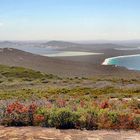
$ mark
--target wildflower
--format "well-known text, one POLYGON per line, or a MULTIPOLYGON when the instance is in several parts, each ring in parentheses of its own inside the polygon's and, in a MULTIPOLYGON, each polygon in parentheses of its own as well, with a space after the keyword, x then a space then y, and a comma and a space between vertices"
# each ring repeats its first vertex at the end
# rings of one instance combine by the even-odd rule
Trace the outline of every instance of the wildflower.
POLYGON ((40 122, 44 121, 45 117, 42 115, 35 115, 34 118, 35 123, 36 122, 40 122))

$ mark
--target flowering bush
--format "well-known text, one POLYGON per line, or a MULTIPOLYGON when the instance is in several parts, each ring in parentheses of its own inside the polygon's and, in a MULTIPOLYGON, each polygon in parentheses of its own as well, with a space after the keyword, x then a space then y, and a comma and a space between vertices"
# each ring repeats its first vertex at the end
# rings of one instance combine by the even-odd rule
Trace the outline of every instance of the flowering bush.
MULTIPOLYGON (((75 100, 65 100, 61 99, 63 100, 56 100, 56 101, 52 103, 48 102, 46 105, 40 106, 35 103, 32 103, 28 105, 24 103, 15 102, 1 108, 1 116, 0 123, 7 126, 40 126, 53 127, 67 129, 71 128, 82 129, 92 130, 95 129, 133 129, 140 130, 140 115, 138 105, 138 103, 131 102, 131 103, 125 101, 119 101, 119 104, 118 108, 113 106, 108 100, 100 100, 88 102, 83 100, 79 101, 75 100)), ((118 102, 118 101, 113 101, 116 106, 118 102)))
POLYGON ((131 114, 121 114, 118 116, 119 124, 119 128, 122 129, 133 129, 135 127, 134 124, 135 117, 131 114))
POLYGON ((33 116, 36 110, 36 105, 34 104, 32 104, 28 106, 26 106, 18 102, 14 102, 16 103, 13 103, 7 106, 7 108, 6 108, 3 116, 2 123, 3 124, 10 126, 20 126, 33 125, 34 120, 33 116))
POLYGON ((105 101, 101 103, 100 106, 101 109, 104 109, 109 107, 109 105, 108 101, 105 101))
POLYGON ((45 121, 45 116, 39 114, 35 114, 37 115, 34 115, 34 124, 38 126, 42 126, 44 121, 45 121))

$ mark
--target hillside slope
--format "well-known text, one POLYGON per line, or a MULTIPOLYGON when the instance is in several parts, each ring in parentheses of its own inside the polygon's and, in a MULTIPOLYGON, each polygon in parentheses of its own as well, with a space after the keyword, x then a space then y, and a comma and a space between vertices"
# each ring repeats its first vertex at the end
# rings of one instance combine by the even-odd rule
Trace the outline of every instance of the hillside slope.
MULTIPOLYGON (((66 60, 60 60, 56 58, 51 58, 33 54, 22 51, 15 49, 3 48, 5 49, 0 49, 0 64, 2 64, 12 66, 21 66, 26 68, 30 68, 35 70, 43 72, 60 76, 87 76, 106 75, 111 75, 113 74, 117 76, 120 75, 130 75, 130 76, 140 74, 137 72, 128 71, 127 69, 123 68, 117 68, 113 66, 101 66, 100 63, 98 64, 94 64, 85 62, 77 62, 66 60)), ((96 61, 97 60, 99 61, 97 57, 96 59, 96 56, 92 56, 92 61, 96 61)))

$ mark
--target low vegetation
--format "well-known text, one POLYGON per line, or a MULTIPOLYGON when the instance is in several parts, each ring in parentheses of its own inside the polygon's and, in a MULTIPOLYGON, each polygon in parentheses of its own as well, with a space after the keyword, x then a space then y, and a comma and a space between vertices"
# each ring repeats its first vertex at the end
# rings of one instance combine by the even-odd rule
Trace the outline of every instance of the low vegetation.
POLYGON ((38 71, 36 71, 29 69, 21 67, 17 67, 11 66, 11 67, 3 65, 0 65, 0 78, 3 79, 11 79, 9 78, 18 79, 27 80, 31 81, 30 80, 40 79, 44 80, 43 79, 47 78, 51 79, 52 78, 58 78, 58 77, 51 74, 45 74, 38 71))
POLYGON ((77 129, 85 129, 89 130, 102 129, 134 129, 140 131, 140 90, 139 86, 140 82, 139 79, 130 79, 130 81, 127 79, 104 79, 78 77, 72 78, 62 78, 49 74, 45 74, 28 69, 17 67, 11 67, 0 65, 0 124, 7 126, 33 126, 54 127, 62 129, 68 129, 72 128, 77 129), (104 86, 101 84, 105 82, 104 86), (107 82, 110 85, 106 85, 107 82))
POLYGON ((75 99, 66 100, 62 99, 59 99, 54 102, 50 101, 46 101, 47 103, 45 106, 41 105, 35 102, 29 105, 24 103, 14 102, 7 105, 1 107, 1 115, 0 122, 2 125, 9 126, 34 126, 55 127, 61 129, 71 129, 69 128, 82 129, 92 130, 99 129, 131 129, 140 130, 140 102, 136 100, 132 100, 128 101, 124 100, 115 100, 117 101, 111 100, 101 100, 103 101, 96 100, 86 101, 75 99))

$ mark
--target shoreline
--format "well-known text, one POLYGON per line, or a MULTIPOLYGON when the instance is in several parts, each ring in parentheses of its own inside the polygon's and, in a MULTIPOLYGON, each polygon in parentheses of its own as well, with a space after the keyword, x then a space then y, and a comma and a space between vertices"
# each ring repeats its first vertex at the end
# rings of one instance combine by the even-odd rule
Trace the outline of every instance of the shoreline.
POLYGON ((118 56, 107 58, 103 61, 102 65, 113 65, 115 64, 111 64, 111 61, 116 59, 125 58, 135 57, 140 56, 140 54, 136 54, 134 55, 130 55, 118 56))

